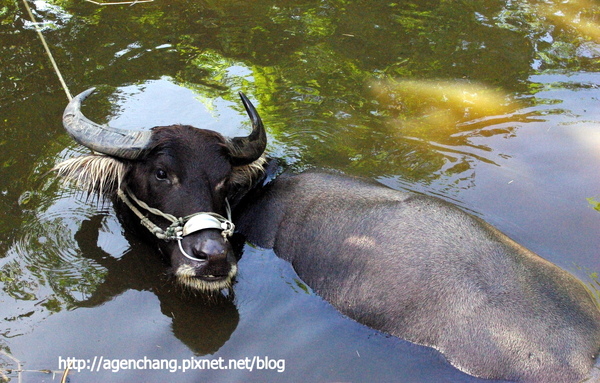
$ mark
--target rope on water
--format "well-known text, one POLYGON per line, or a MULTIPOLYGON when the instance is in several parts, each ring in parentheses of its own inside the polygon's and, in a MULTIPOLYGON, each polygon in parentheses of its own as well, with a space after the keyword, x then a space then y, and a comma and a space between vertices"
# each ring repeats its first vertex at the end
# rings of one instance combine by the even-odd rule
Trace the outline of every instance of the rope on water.
POLYGON ((39 26, 39 24, 36 20, 26 0, 23 0, 23 3, 39 37, 44 47, 46 52, 62 86, 69 101, 71 102, 72 96, 60 71, 56 62, 46 41, 39 26))
MULTIPOLYGON (((69 101, 72 101, 72 96, 55 60, 43 34, 41 29, 39 26, 40 23, 36 20, 27 1, 28 0, 22 0, 23 3, 39 37, 46 52, 52 65, 55 72, 60 82, 69 101)), ((153 2, 155 0, 140 0, 120 2, 113 2, 103 3, 91 0, 84 0, 97 5, 129 5, 131 6, 136 4, 141 3, 153 2)))

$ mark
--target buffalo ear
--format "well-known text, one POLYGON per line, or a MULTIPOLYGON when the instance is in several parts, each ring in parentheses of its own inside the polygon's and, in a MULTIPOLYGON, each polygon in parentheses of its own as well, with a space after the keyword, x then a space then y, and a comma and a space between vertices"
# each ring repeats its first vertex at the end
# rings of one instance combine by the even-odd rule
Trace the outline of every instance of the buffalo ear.
POLYGON ((94 154, 79 157, 71 158, 56 165, 52 170, 57 172, 58 176, 62 177, 65 181, 75 183, 76 186, 89 194, 93 194, 100 198, 109 196, 117 192, 120 187, 126 172, 127 167, 126 163, 117 158, 100 154, 94 154))
POLYGON ((237 137, 230 139, 226 146, 230 156, 232 165, 237 166, 247 165, 255 161, 261 157, 265 150, 267 142, 267 138, 265 129, 261 119, 258 113, 253 105, 244 94, 240 92, 239 94, 248 115, 251 121, 253 129, 249 136, 243 137, 237 137))

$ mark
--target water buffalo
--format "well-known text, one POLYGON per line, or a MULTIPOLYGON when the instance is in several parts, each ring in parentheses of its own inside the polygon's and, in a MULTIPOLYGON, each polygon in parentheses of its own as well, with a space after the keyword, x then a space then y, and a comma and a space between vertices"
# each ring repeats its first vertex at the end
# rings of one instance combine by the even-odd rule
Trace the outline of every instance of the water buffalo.
POLYGON ((266 145, 266 134, 259 117, 251 103, 241 95, 253 124, 253 131, 249 136, 227 139, 215 132, 182 125, 156 127, 149 131, 132 131, 96 124, 85 117, 80 111, 81 101, 95 90, 92 88, 74 97, 63 113, 63 124, 67 131, 76 141, 98 153, 65 160, 55 168, 59 175, 74 181, 81 188, 93 195, 115 197, 117 211, 126 223, 136 221, 149 230, 140 233, 151 233, 170 262, 173 273, 184 286, 209 293, 230 287, 237 270, 237 261, 229 239, 235 229, 230 217, 228 197, 235 198, 235 191, 249 187, 262 171, 264 160, 263 155, 266 145))
POLYGON ((56 166, 60 175, 75 179, 87 191, 112 195, 119 201, 117 208, 150 221, 143 224, 158 236, 161 248, 170 258, 174 272, 182 283, 201 290, 217 290, 230 285, 236 268, 227 237, 233 223, 227 212, 228 200, 237 229, 253 244, 271 249, 291 263, 301 279, 344 314, 372 328, 439 350, 455 367, 477 377, 524 382, 576 382, 588 377, 600 349, 600 311, 583 284, 574 277, 524 248, 488 224, 437 198, 393 190, 377 183, 332 172, 310 171, 298 174, 284 174, 263 186, 265 132, 260 117, 250 102, 241 96, 254 128, 249 137, 228 140, 217 133, 185 126, 158 127, 148 132, 129 132, 98 125, 84 118, 79 109, 86 92, 73 99, 64 113, 64 127, 77 141, 101 154, 72 159, 56 166), (217 213, 213 217, 196 212, 217 213), (179 234, 167 235, 174 228, 179 234))

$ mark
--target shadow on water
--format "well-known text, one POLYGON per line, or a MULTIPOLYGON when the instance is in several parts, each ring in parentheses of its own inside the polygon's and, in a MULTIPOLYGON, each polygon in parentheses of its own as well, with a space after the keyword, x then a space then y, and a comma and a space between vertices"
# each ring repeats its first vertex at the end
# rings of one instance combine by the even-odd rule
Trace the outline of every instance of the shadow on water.
POLYGON ((216 294, 212 296, 197 294, 182 289, 167 275, 166 266, 156 254, 156 250, 126 234, 126 238, 133 246, 118 259, 113 257, 97 245, 99 232, 104 215, 97 215, 83 221, 80 228, 74 236, 81 252, 81 256, 94 262, 106 269, 106 275, 103 282, 97 286, 89 298, 76 303, 76 307, 97 307, 131 289, 139 291, 150 291, 159 299, 161 312, 172 320, 172 333, 197 355, 213 354, 227 341, 235 330, 239 321, 239 315, 231 295, 216 294))
MULTIPOLYGON (((0 360, 1 373, 9 372, 6 378, 22 378, 16 366, 23 354, 49 347, 57 347, 65 351, 75 347, 79 350, 70 356, 76 356, 86 347, 95 348, 85 336, 86 332, 82 322, 69 340, 59 319, 59 331, 54 330, 52 336, 58 335, 60 342, 51 346, 34 335, 55 319, 79 312, 84 314, 108 305, 133 291, 149 293, 156 297, 160 313, 148 313, 154 320, 163 321, 167 317, 170 324, 165 334, 171 334, 196 356, 212 355, 226 343, 238 325, 239 314, 234 303, 233 292, 229 295, 204 296, 183 290, 169 277, 166 266, 156 250, 127 233, 122 234, 122 229, 115 216, 109 213, 110 203, 85 201, 85 196, 65 190, 50 175, 38 191, 25 193, 20 201, 25 219, 21 226, 19 238, 14 241, 6 255, 0 259, 0 284, 3 293, 1 315, 5 324, 1 332, 0 349, 4 355, 0 360)), ((27 359, 19 361, 25 377, 56 369, 58 363, 27 359)), ((91 317, 85 322, 95 336, 102 334, 103 319, 91 317)), ((127 314, 127 309, 109 310, 111 316, 130 316, 143 328, 146 326, 135 312, 127 314)), ((144 300, 127 298, 133 305, 144 300)), ((136 323, 128 323, 124 329, 133 329, 136 323)), ((115 319, 104 318, 109 324, 115 319)), ((108 344, 116 344, 107 337, 108 344)))

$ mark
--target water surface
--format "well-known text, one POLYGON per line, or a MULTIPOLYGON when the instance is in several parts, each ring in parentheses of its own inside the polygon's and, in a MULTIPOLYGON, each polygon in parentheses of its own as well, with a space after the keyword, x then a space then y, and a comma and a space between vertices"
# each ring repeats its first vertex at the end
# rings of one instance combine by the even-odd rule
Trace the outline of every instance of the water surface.
MULTIPOLYGON (((598 5, 589 2, 485 1, 478 2, 396 1, 161 1, 118 6, 100 6, 85 1, 33 1, 29 3, 73 95, 94 85, 99 89, 83 108, 93 120, 132 130, 179 122, 218 131, 227 136, 244 135, 250 127, 236 92, 244 91, 256 105, 269 131, 269 152, 293 169, 326 168, 375 179, 391 187, 439 196, 490 222, 512 238, 580 278, 598 297, 600 196, 599 166, 600 160, 600 42, 597 35, 598 5)), ((233 302, 214 302, 180 292, 165 276, 165 267, 155 250, 123 231, 109 203, 97 203, 55 180, 48 172, 60 160, 87 152, 69 139, 60 123, 67 100, 21 1, 0 1, 0 206, 4 213, 0 217, 0 363, 10 381, 59 381, 61 375, 42 372, 61 369, 58 358, 110 359, 234 360, 257 357, 286 362, 283 372, 276 369, 190 371, 107 369, 71 373, 71 382, 122 381, 326 381, 479 382, 448 365, 436 351, 384 335, 344 318, 300 281, 289 265, 269 251, 245 246, 233 302)))

